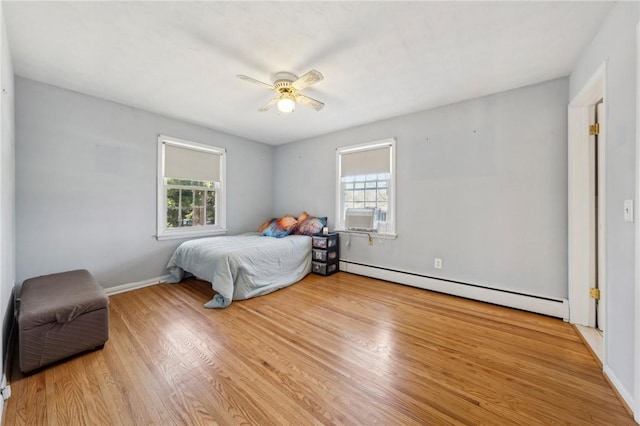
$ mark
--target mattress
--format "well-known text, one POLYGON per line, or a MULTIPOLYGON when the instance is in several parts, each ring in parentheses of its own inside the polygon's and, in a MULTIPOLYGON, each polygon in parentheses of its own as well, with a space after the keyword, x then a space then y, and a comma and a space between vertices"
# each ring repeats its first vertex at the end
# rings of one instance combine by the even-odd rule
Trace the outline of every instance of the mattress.
POLYGON ((213 299, 204 305, 209 308, 223 308, 229 306, 233 300, 242 300, 267 294, 300 281, 311 270, 311 236, 293 235, 282 238, 265 237, 257 233, 247 233, 233 236, 220 236, 186 241, 178 247, 168 262, 167 268, 172 277, 168 282, 180 282, 187 272, 199 278, 210 282, 216 294, 213 299))

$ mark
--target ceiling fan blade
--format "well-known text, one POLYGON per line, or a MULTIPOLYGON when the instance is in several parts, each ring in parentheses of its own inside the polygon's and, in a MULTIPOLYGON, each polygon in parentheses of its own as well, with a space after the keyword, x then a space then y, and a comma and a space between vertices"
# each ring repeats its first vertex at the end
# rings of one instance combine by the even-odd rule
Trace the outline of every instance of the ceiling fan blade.
POLYGON ((304 95, 298 94, 295 100, 299 103, 303 105, 314 109, 318 111, 322 110, 324 106, 324 103, 304 95))
POLYGON ((275 88, 271 85, 247 76, 245 75, 237 75, 237 77, 241 79, 252 83, 266 86, 273 90, 275 88))
POLYGON ((262 112, 267 111, 272 108, 276 105, 279 99, 280 98, 274 98, 258 109, 259 112, 262 112))
POLYGON ((300 90, 305 88, 324 79, 324 77, 319 71, 315 70, 311 70, 302 76, 292 83, 292 85, 296 90, 300 90))

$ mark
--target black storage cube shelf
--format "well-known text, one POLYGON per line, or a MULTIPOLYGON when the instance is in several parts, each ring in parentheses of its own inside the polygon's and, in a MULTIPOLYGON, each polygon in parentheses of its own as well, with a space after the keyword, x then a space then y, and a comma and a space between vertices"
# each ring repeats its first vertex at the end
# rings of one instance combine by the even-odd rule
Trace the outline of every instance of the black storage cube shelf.
POLYGON ((322 234, 314 234, 312 237, 312 242, 313 248, 326 249, 330 249, 335 247, 337 250, 338 242, 338 233, 331 233, 326 235, 322 234))
POLYGON ((337 261, 338 257, 338 252, 337 247, 331 250, 313 249, 312 252, 312 260, 326 263, 333 262, 337 261))
POLYGON ((312 272, 323 275, 330 275, 338 271, 339 252, 338 235, 337 233, 332 233, 328 234, 314 234, 312 237, 312 272))
POLYGON ((329 264, 318 262, 312 262, 312 271, 317 274, 324 275, 330 275, 336 272, 338 272, 338 265, 337 263, 329 264))

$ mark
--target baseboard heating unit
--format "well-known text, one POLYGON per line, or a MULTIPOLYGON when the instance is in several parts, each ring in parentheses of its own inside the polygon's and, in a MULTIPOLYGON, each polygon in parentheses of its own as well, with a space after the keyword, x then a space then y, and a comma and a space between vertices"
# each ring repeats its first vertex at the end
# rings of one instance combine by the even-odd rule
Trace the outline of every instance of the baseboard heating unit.
POLYGON ((487 287, 479 285, 431 277, 423 275, 384 268, 341 259, 340 264, 341 271, 411 286, 437 292, 527 311, 559 318, 569 321, 569 304, 567 299, 558 299, 532 295, 487 287))

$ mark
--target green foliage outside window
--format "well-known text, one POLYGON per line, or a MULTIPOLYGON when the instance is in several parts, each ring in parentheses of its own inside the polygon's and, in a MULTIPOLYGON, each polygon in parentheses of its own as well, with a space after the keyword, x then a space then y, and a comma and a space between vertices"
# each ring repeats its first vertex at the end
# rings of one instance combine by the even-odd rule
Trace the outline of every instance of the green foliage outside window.
POLYGON ((185 227, 211 225, 215 225, 215 186, 214 182, 207 182, 172 179, 167 179, 167 228, 185 227))

